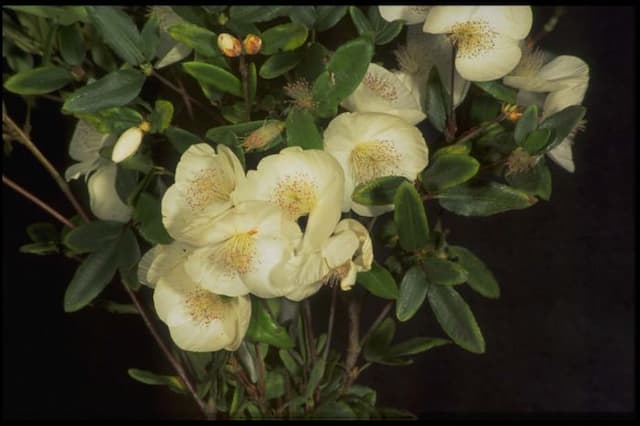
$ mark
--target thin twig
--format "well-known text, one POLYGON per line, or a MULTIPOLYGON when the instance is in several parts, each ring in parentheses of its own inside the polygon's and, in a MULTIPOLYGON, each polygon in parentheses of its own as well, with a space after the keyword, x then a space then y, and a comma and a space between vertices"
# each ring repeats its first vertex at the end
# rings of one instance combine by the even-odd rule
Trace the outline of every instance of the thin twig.
POLYGON ((499 123, 505 119, 507 114, 501 113, 494 119, 489 122, 485 123, 482 125, 473 128, 462 134, 460 138, 452 142, 452 145, 461 145, 467 141, 474 138, 483 132, 486 131, 489 126, 493 124, 499 123))
POLYGON ((545 24, 542 31, 538 32, 535 36, 529 39, 527 43, 527 48, 531 49, 540 42, 540 40, 553 31, 558 23, 560 18, 565 12, 565 8, 561 6, 556 6, 554 13, 551 17, 545 24))
POLYGON ((44 202, 37 197, 8 178, 3 174, 2 177, 2 182, 37 205, 52 216, 62 223, 70 228, 74 228, 74 224, 67 219, 61 214, 44 202))
POLYGON ((15 136, 17 141, 24 145, 36 158, 40 162, 53 178, 73 206, 76 211, 86 223, 87 222, 91 221, 72 193, 67 183, 58 172, 55 168, 42 153, 31 140, 13 120, 13 119, 3 112, 3 124, 7 125, 9 131, 15 136))
POLYGON ((213 115, 217 113, 196 99, 190 96, 182 89, 176 86, 160 74, 159 72, 153 71, 151 75, 156 78, 162 83, 166 86, 178 93, 186 100, 190 101, 201 108, 206 112, 213 115))

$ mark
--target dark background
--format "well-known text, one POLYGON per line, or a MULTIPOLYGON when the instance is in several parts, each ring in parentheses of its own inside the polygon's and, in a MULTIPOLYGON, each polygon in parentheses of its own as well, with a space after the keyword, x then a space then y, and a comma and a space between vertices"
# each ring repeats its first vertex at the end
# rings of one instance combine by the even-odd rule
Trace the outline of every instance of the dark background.
MULTIPOLYGON (((472 308, 488 344, 485 355, 475 355, 451 344, 420 355, 413 366, 401 367, 372 366, 360 379, 377 390, 379 404, 407 409, 419 415, 481 413, 635 413, 635 313, 634 309, 635 199, 635 9, 630 7, 571 7, 554 32, 543 40, 540 47, 582 58, 590 65, 591 81, 584 103, 587 107, 587 131, 579 135, 575 147, 576 172, 571 175, 552 164, 553 192, 550 202, 541 202, 529 209, 485 218, 466 218, 445 214, 445 225, 453 230, 449 241, 470 248, 490 266, 501 285, 501 299, 487 300, 463 287, 460 291, 472 308)), ((199 416, 190 399, 132 381, 125 371, 132 367, 172 373, 138 316, 110 314, 96 308, 65 315, 61 298, 77 264, 57 256, 40 257, 18 253, 17 248, 29 241, 24 227, 36 221, 52 221, 47 215, 9 189, 3 187, 3 419, 154 418, 191 418, 199 416)), ((73 212, 49 176, 23 148, 17 145, 9 159, 3 159, 4 173, 35 193, 69 217, 73 212)), ((46 101, 34 112, 33 123, 47 123, 32 130, 35 142, 61 171, 70 163, 65 153, 71 130, 46 101)), ((420 335, 439 336, 443 334, 426 308, 399 330, 399 338, 420 335)), ((540 29, 551 13, 551 8, 535 7, 533 33, 540 29)), ((127 301, 118 287, 108 291, 112 300, 127 301)), ((370 321, 375 312, 367 311, 363 319, 370 321)), ((339 309, 337 326, 345 326, 339 309)), ((85 198, 81 184, 73 188, 85 198)))

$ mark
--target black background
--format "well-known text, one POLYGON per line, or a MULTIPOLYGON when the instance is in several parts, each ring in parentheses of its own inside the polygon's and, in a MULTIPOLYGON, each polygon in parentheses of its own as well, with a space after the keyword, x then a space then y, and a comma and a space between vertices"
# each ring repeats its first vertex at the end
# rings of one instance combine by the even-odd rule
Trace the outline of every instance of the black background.
MULTIPOLYGON (((542 48, 583 58, 590 66, 591 81, 584 103, 587 107, 588 131, 578 136, 575 151, 576 172, 572 175, 552 165, 553 193, 550 202, 541 202, 529 209, 485 218, 466 218, 445 214, 445 225, 452 229, 451 242, 470 248, 488 264, 500 282, 502 293, 500 300, 486 300, 464 287, 460 292, 473 309, 487 342, 486 355, 476 355, 451 345, 426 352, 409 367, 370 367, 360 380, 378 390, 378 404, 404 408, 425 417, 438 413, 462 414, 469 413, 635 413, 634 275, 635 231, 635 9, 630 7, 571 7, 554 32, 542 40, 542 48)), ((138 317, 130 315, 114 315, 94 308, 67 315, 62 310, 62 297, 76 265, 59 257, 39 257, 18 253, 17 248, 29 240, 24 230, 29 223, 51 219, 7 187, 3 191, 3 419, 153 418, 193 418, 199 416, 191 401, 164 389, 145 386, 131 380, 125 371, 132 367, 167 372, 172 371, 138 317)), ((18 145, 9 159, 3 159, 3 172, 70 217, 72 211, 52 180, 24 149, 18 145)), ((71 128, 46 101, 34 113, 33 140, 61 171, 70 164, 66 154, 71 128)), ((419 335, 443 336, 427 308, 399 329, 399 338, 419 335)), ((534 32, 544 24, 552 9, 538 6, 534 10, 534 32)), ((127 301, 121 290, 116 287, 108 292, 112 300, 127 301)), ((337 328, 347 328, 340 309, 337 328)), ((363 321, 371 321, 374 311, 366 311, 363 321)), ((73 187, 87 201, 81 184, 73 187)))

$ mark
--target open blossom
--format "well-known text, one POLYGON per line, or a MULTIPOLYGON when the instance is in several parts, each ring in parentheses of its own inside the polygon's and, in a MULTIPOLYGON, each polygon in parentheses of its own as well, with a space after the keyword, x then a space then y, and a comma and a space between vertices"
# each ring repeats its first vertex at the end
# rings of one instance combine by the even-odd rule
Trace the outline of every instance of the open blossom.
POLYGON ((421 106, 419 96, 415 96, 407 85, 393 73, 374 63, 371 63, 361 83, 352 94, 343 101, 341 105, 346 109, 352 112, 381 112, 400 117, 411 124, 417 124, 426 118, 421 106))
POLYGON ((340 285, 341 290, 348 290, 355 284, 357 272, 370 270, 373 259, 373 252, 371 239, 366 228, 356 220, 350 219, 344 219, 338 223, 331 236, 318 248, 304 248, 287 262, 279 267, 274 271, 274 277, 278 280, 285 280, 292 283, 292 288, 284 297, 294 301, 300 301, 314 294, 324 285, 340 285))
POLYGON ((271 271, 281 263, 286 261, 293 255, 295 247, 299 244, 302 233, 296 222, 286 216, 281 208, 271 203, 263 201, 249 201, 239 204, 219 219, 206 233, 207 245, 194 250, 185 263, 185 268, 190 277, 203 288, 225 296, 239 296, 251 293, 263 298, 280 297, 289 292, 290 281, 272 280, 271 271))
POLYGON ((520 60, 522 53, 518 42, 527 36, 532 26, 532 12, 530 6, 435 6, 429 11, 423 27, 423 31, 434 34, 447 34, 456 47, 455 68, 464 79, 472 81, 488 81, 497 79, 502 77, 514 69, 520 60))
POLYGON ((368 182, 375 178, 386 176, 403 176, 412 181, 416 179, 419 172, 428 165, 428 150, 426 142, 418 128, 395 116, 379 113, 343 113, 334 118, 327 127, 324 133, 324 149, 336 159, 344 171, 345 181, 345 191, 343 201, 343 211, 353 210, 361 216, 376 216, 393 209, 393 205, 385 206, 365 206, 352 201, 351 196, 355 187, 359 184, 368 182))
POLYGON ((230 194, 244 178, 244 171, 238 159, 229 148, 223 145, 218 145, 217 152, 209 145, 203 143, 190 146, 183 154, 176 168, 175 183, 167 190, 162 199, 161 207, 163 223, 169 234, 175 239, 196 245, 203 245, 206 241, 205 233, 212 226, 212 221, 232 207, 230 194))
POLYGON ((344 190, 344 179, 341 167, 332 156, 321 150, 303 150, 297 146, 284 149, 277 154, 270 155, 262 159, 255 170, 249 171, 244 182, 239 185, 231 196, 235 203, 252 200, 265 200, 280 207, 288 219, 295 220, 308 215, 306 229, 313 232, 306 232, 302 244, 317 247, 331 234, 340 218, 340 213, 344 190))
POLYGON ((389 22, 396 20, 403 20, 408 25, 420 23, 424 22, 429 12, 432 7, 430 6, 404 5, 400 6, 382 5, 377 7, 382 18, 389 22))

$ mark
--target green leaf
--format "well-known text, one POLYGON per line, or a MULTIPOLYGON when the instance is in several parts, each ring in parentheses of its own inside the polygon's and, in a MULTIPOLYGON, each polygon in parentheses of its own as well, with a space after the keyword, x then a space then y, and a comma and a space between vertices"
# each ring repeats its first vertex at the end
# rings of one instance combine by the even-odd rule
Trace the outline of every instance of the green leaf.
POLYGON ((229 72, 219 67, 205 63, 192 61, 183 63, 182 66, 186 72, 200 82, 211 86, 218 90, 243 98, 242 83, 238 78, 229 72))
POLYGON ((323 71, 315 80, 312 87, 312 97, 314 104, 314 113, 320 117, 325 118, 334 117, 337 113, 337 109, 339 102, 336 98, 334 92, 334 84, 331 80, 331 75, 329 71, 323 71))
POLYGON ((395 334, 396 328, 395 322, 392 318, 388 317, 382 321, 365 342, 363 349, 364 358, 368 361, 376 361, 383 359, 386 355, 390 344, 395 334))
POLYGON ((278 17, 287 15, 291 6, 231 6, 229 11, 231 19, 253 23, 256 22, 266 22, 278 17))
POLYGON ((181 42, 194 50, 204 56, 213 57, 222 55, 217 46, 217 34, 197 25, 186 23, 182 23, 171 26, 168 30, 169 35, 175 40, 181 42))
POLYGON ((308 416, 311 418, 334 419, 338 420, 341 419, 352 419, 357 417, 355 413, 347 403, 342 401, 329 401, 320 405, 313 413, 308 416))
POLYGON ((316 6, 316 17, 315 29, 320 32, 325 31, 335 26, 344 16, 347 12, 348 6, 316 6))
POLYGON ((399 295, 396 304, 396 316, 399 321, 405 322, 412 318, 417 312, 424 302, 427 292, 427 284, 425 275, 422 269, 418 266, 412 266, 405 274, 400 285, 399 295))
POLYGON ((119 237, 123 229, 124 223, 98 220, 84 224, 73 229, 63 238, 63 244, 77 253, 95 252, 115 242, 119 237))
POLYGON ((372 44, 365 38, 360 37, 347 42, 338 48, 332 56, 327 67, 328 71, 333 74, 333 83, 334 81, 333 93, 338 102, 340 102, 350 95, 358 86, 364 77, 373 55, 374 50, 372 44))
POLYGON ((467 282, 472 289, 487 298, 499 298, 500 294, 500 288, 494 276, 484 263, 469 250, 463 247, 449 245, 448 248, 450 253, 457 258, 457 262, 466 269, 468 274, 467 278, 467 282))
POLYGON ((426 257, 423 261, 422 265, 425 276, 428 282, 432 284, 450 286, 464 283, 467 279, 467 271, 461 266, 453 262, 435 257, 426 257))
POLYGON ((305 392, 305 396, 307 399, 312 397, 314 392, 320 383, 324 375, 325 369, 326 364, 324 358, 318 358, 315 362, 311 371, 305 392))
POLYGON ((382 177, 376 178, 368 182, 357 185, 352 194, 352 200, 358 203, 366 205, 386 205, 394 203, 394 197, 400 185, 405 182, 408 182, 406 178, 399 176, 384 176, 382 177))
POLYGON ((131 229, 126 228, 118 243, 117 254, 118 269, 122 280, 126 285, 135 290, 139 288, 140 284, 137 277, 137 265, 141 257, 140 248, 134 233, 131 229))
POLYGON ((19 248, 19 252, 21 253, 37 255, 45 255, 54 254, 59 252, 58 244, 52 241, 45 242, 38 242, 21 245, 19 248))
POLYGON ((537 196, 545 200, 549 200, 552 192, 552 180, 550 171, 542 157, 535 166, 530 170, 519 173, 511 173, 505 175, 505 179, 509 184, 515 188, 533 196, 537 196))
POLYGON ((168 386, 173 391, 179 393, 187 393, 187 389, 181 378, 177 376, 160 375, 146 370, 136 369, 131 368, 127 371, 130 377, 135 380, 148 385, 157 385, 168 386))
POLYGON ((463 144, 459 145, 455 144, 451 145, 445 146, 437 150, 432 156, 431 161, 435 161, 438 157, 446 154, 459 155, 465 155, 470 153, 471 149, 468 144, 463 144))
POLYGON ((504 85, 497 80, 492 81, 482 82, 473 82, 476 86, 483 90, 496 99, 510 104, 517 104, 517 91, 504 85))
POLYGON ((201 143, 204 141, 199 137, 183 129, 176 127, 169 127, 164 133, 167 138, 174 148, 181 154, 188 149, 188 147, 194 144, 201 143))
POLYGON ((551 141, 552 130, 547 128, 541 128, 531 132, 524 140, 521 145, 529 154, 536 154, 542 152, 551 141))
POLYGON ((144 26, 141 33, 142 45, 142 51, 147 61, 153 60, 156 56, 160 41, 159 18, 154 13, 147 21, 144 26))
POLYGON ((447 113, 446 104, 447 106, 446 93, 442 85, 441 80, 436 67, 435 66, 430 70, 427 86, 424 109, 427 116, 430 122, 438 131, 443 132, 446 125, 447 113))
POLYGON ((436 157, 426 170, 422 173, 423 185, 426 190, 432 192, 437 192, 463 183, 471 179, 477 174, 480 165, 478 161, 469 155, 459 154, 441 154, 436 157))
POLYGON ((297 377, 300 371, 300 367, 298 365, 291 356, 288 351, 284 349, 280 349, 278 353, 281 360, 283 364, 292 377, 297 377))
POLYGON ((285 392, 285 379, 284 375, 275 371, 268 371, 266 375, 265 386, 265 399, 267 400, 277 398, 282 396, 285 392))
POLYGON ((485 349, 485 342, 483 336, 474 316, 469 307, 456 290, 451 287, 431 285, 429 286, 428 297, 429 302, 438 322, 446 333, 456 344, 469 351, 476 353, 484 353, 485 349))
POLYGON ((148 242, 152 244, 170 244, 173 240, 169 235, 164 227, 162 222, 161 205, 161 200, 146 192, 142 192, 138 199, 132 216, 134 221, 138 223, 137 228, 141 236, 148 242))
POLYGON ((544 129, 554 129, 554 137, 544 151, 548 151, 554 148, 569 136, 571 132, 579 123, 583 118, 586 112, 586 107, 575 105, 566 108, 548 117, 540 124, 539 128, 544 129))
POLYGON ((375 34, 375 45, 383 45, 389 43, 398 36, 404 27, 404 22, 401 20, 395 20, 392 22, 387 21, 380 15, 378 6, 370 6, 368 9, 368 15, 369 21, 373 27, 375 34))
POLYGON ((523 209, 535 204, 537 200, 524 192, 505 185, 493 182, 489 182, 481 186, 474 186, 467 184, 460 185, 446 190, 435 197, 439 199, 440 205, 445 209, 459 215, 466 216, 487 216, 511 210, 523 209))
POLYGON ((402 248, 408 251, 415 251, 424 247, 429 241, 429 228, 425 210, 419 195, 413 185, 409 182, 403 182, 398 188, 394 197, 394 203, 395 207, 394 216, 394 220, 398 229, 399 241, 402 248))
POLYGON ((292 108, 289 113, 286 122, 286 134, 288 146, 299 146, 305 149, 323 149, 323 144, 322 137, 315 123, 312 115, 306 110, 296 108, 292 108))
POLYGON ((391 300, 397 299, 398 295, 398 287, 393 277, 388 270, 383 267, 376 262, 374 262, 371 267, 370 271, 364 272, 358 272, 356 282, 366 288, 369 292, 378 297, 391 300))
POLYGON ((316 12, 314 6, 297 6, 291 8, 288 13, 290 18, 292 22, 297 23, 304 25, 309 28, 311 28, 314 26, 316 19, 316 12))
POLYGON ((275 26, 263 32, 261 37, 263 42, 262 46, 261 53, 265 55, 271 55, 281 51, 291 51, 303 45, 307 38, 308 34, 308 30, 306 26, 296 23, 288 23, 275 26))
POLYGON ((76 116, 92 125, 98 132, 106 134, 111 133, 119 134, 132 127, 136 127, 142 123, 143 119, 142 115, 134 109, 127 107, 114 107, 112 108, 107 108, 91 113, 77 113, 76 116))
POLYGON ((286 52, 278 53, 268 58, 262 65, 259 72, 260 77, 264 79, 272 79, 280 76, 284 74, 288 71, 296 67, 296 65, 300 62, 301 58, 299 52, 295 51, 293 52, 286 52))
POLYGON ((33 15, 57 21, 60 25, 67 26, 79 21, 84 22, 88 22, 86 10, 84 6, 3 6, 3 7, 33 15))
POLYGON ((252 304, 252 311, 250 323, 246 335, 250 341, 266 343, 282 349, 288 349, 293 348, 294 344, 291 338, 283 327, 279 325, 266 309, 262 305, 259 299, 253 297, 252 304))
POLYGON ((296 69, 296 73, 309 82, 315 81, 322 72, 326 71, 326 64, 325 60, 328 60, 329 54, 326 48, 321 43, 309 43, 302 51, 302 58, 296 69))
POLYGON ((514 139, 518 145, 523 146, 523 143, 529 134, 535 130, 538 126, 538 109, 536 105, 530 105, 524 112, 522 116, 518 121, 515 127, 514 134, 514 139))
POLYGON ((359 35, 371 35, 375 32, 373 27, 363 12, 356 6, 350 6, 349 11, 352 21, 358 31, 359 35))
POLYGON ((154 110, 149 116, 152 126, 151 133, 161 133, 165 131, 170 125, 173 117, 174 111, 173 105, 170 101, 164 100, 156 100, 154 110))
POLYGON ((445 345, 451 343, 448 339, 421 337, 416 337, 394 345, 388 349, 386 356, 390 358, 395 357, 415 355, 424 352, 433 348, 445 345))
POLYGON ((86 6, 87 11, 91 21, 106 44, 122 59, 130 65, 139 65, 145 61, 145 57, 141 49, 143 45, 142 38, 136 26, 131 17, 124 12, 112 6, 86 6))
POLYGON ((63 106, 63 110, 73 113, 94 112, 106 108, 122 106, 128 103, 137 97, 141 90, 145 80, 145 75, 139 71, 133 70, 120 70, 108 74, 100 79, 77 90, 67 99, 63 106))
POLYGON ((494 119, 500 114, 501 104, 493 98, 493 97, 483 95, 477 96, 472 99, 470 112, 471 120, 471 125, 476 126, 494 119))
POLYGON ((76 271, 71 282, 65 291, 64 300, 64 308, 65 312, 73 312, 83 308, 102 292, 106 286, 112 279, 118 267, 118 245, 116 240, 104 246, 99 250, 92 253, 84 260, 76 271))
POLYGON ((256 383, 258 379, 258 375, 256 365, 256 356, 255 351, 250 351, 251 345, 245 340, 240 345, 237 352, 239 360, 245 370, 249 375, 249 377, 252 383, 256 383))
POLYGON ((46 222, 37 222, 27 226, 26 231, 28 235, 32 241, 37 243, 42 242, 42 243, 49 242, 57 242, 60 240, 57 228, 52 223, 46 222))
POLYGON ((70 83, 73 79, 72 75, 64 68, 52 66, 44 66, 20 72, 10 77, 4 84, 4 88, 10 92, 25 95, 32 95, 45 94, 59 89, 70 83))
POLYGON ((67 64, 74 65, 79 65, 84 61, 86 54, 86 50, 84 44, 84 40, 81 32, 77 25, 73 24, 72 25, 60 27, 58 31, 60 53, 63 59, 67 64))

